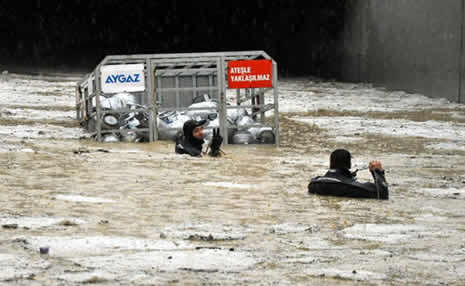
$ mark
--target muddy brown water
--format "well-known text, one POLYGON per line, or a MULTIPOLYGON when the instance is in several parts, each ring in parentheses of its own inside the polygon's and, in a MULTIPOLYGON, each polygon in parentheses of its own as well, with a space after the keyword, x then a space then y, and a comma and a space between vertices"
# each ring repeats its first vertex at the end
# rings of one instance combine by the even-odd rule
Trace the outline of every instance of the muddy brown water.
MULTIPOLYGON (((421 138, 380 136, 361 134, 361 141, 349 143, 331 141, 324 129, 290 120, 285 113, 281 117, 282 147, 258 146, 226 146, 223 158, 192 158, 174 154, 173 142, 159 142, 143 144, 106 144, 85 140, 6 138, 0 142, 12 151, 0 152, 0 270, 0 285, 78 285, 92 283, 104 285, 417 285, 463 285, 465 281, 465 207, 465 180, 464 153, 428 150, 424 145, 433 140, 421 138), (310 196, 306 191, 309 179, 326 171, 330 151, 339 147, 349 148, 353 152, 355 165, 362 166, 372 159, 380 159, 385 166, 390 189, 390 201, 383 201, 310 196), (49 246, 49 254, 39 254, 39 247, 49 246)), ((362 181, 371 179, 368 171, 360 171, 359 176, 362 181)))

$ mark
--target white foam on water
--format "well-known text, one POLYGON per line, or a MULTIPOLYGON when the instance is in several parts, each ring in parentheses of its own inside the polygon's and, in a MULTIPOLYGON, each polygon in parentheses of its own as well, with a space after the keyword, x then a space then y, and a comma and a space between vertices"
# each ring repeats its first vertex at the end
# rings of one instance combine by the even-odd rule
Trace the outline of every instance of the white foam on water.
POLYGON ((387 278, 386 274, 368 271, 360 270, 344 270, 332 268, 326 269, 308 269, 304 271, 306 274, 314 276, 323 276, 333 278, 339 278, 359 281, 363 281, 382 280, 387 278))
POLYGON ((465 142, 463 141, 452 141, 448 142, 445 142, 428 144, 427 143, 426 148, 438 150, 452 150, 465 151, 465 142))
POLYGON ((48 110, 41 110, 22 108, 4 108, 0 110, 0 118, 20 119, 35 120, 52 120, 71 121, 76 120, 76 111, 70 111, 48 110))
POLYGON ((28 79, 24 78, 6 77, 5 80, 0 80, 0 105, 9 106, 19 105, 22 106, 41 106, 45 107, 56 106, 63 106, 72 107, 76 104, 75 97, 75 81, 45 81, 33 77, 28 79))
POLYGON ((175 242, 164 240, 143 239, 135 237, 101 236, 85 236, 81 237, 75 236, 71 237, 67 236, 64 237, 56 236, 51 237, 47 236, 37 236, 33 237, 21 237, 27 240, 29 248, 30 247, 38 250, 40 247, 49 246, 49 255, 57 257, 83 257, 108 254, 123 251, 152 251, 156 250, 160 251, 175 250, 180 250, 190 247, 187 243, 181 241, 179 242, 175 242))
POLYGON ((430 213, 426 213, 415 217, 415 221, 422 222, 430 222, 428 223, 437 222, 444 222, 448 220, 448 218, 444 216, 440 216, 435 214, 430 213))
POLYGON ((16 255, 0 253, 0 281, 10 281, 17 280, 26 279, 32 275, 35 275, 44 270, 51 265, 46 261, 33 261, 28 257, 20 255, 16 255))
POLYGON ((437 198, 457 198, 464 199, 465 197, 465 188, 461 189, 453 188, 420 188, 422 189, 418 189, 412 190, 415 192, 431 196, 437 198))
POLYGON ((22 144, 12 144, 8 143, 0 142, 0 153, 9 152, 21 152, 22 150, 26 150, 22 144))
POLYGON ((182 225, 174 225, 163 229, 162 232, 169 238, 183 239, 200 240, 204 239, 205 240, 228 241, 235 240, 241 240, 245 239, 247 235, 250 230, 246 228, 238 226, 207 224, 186 224, 182 225))
POLYGON ((11 138, 34 139, 49 139, 53 138, 58 139, 78 139, 85 134, 82 129, 78 128, 69 128, 56 125, 46 124, 48 125, 38 124, 32 125, 0 125, 0 136, 5 136, 5 138, 11 138))
POLYGON ((311 125, 315 124, 319 127, 328 130, 329 135, 338 136, 352 136, 355 134, 379 134, 393 136, 413 136, 436 139, 460 140, 465 141, 465 124, 449 122, 429 121, 421 122, 399 119, 379 119, 373 120, 360 117, 351 117, 294 117, 290 119, 311 125))
POLYGON ((270 231, 272 233, 280 234, 297 233, 307 232, 310 233, 317 232, 320 230, 319 226, 314 225, 310 225, 298 223, 282 223, 284 224, 280 224, 271 226, 270 231))
POLYGON ((116 202, 113 200, 96 197, 89 197, 77 195, 57 195, 55 198, 58 200, 62 200, 76 202, 95 203, 111 203, 116 202))
POLYGON ((353 143, 362 141, 365 139, 362 137, 344 136, 336 136, 329 138, 329 140, 337 142, 349 143, 353 143))
POLYGON ((156 269, 159 271, 173 271, 180 270, 203 271, 239 271, 244 270, 254 265, 259 262, 249 254, 244 252, 219 249, 202 249, 198 250, 173 251, 157 252, 148 252, 146 251, 133 254, 119 254, 108 256, 97 256, 77 258, 71 258, 72 261, 80 264, 86 267, 96 267, 100 269, 112 269, 112 271, 130 272, 148 269, 156 269))
POLYGON ((78 225, 87 223, 85 221, 80 219, 72 218, 65 218, 43 217, 4 217, 0 219, 0 225, 7 225, 16 224, 19 226, 17 227, 35 229, 39 228, 52 226, 56 225, 60 225, 64 223, 70 223, 78 225))
POLYGON ((56 276, 55 278, 59 280, 64 280, 68 282, 77 283, 88 284, 103 283, 114 280, 118 279, 118 275, 110 273, 103 271, 95 270, 97 271, 93 271, 85 273, 80 272, 78 273, 67 273, 60 275, 56 276))
POLYGON ((402 241, 408 240, 410 238, 420 235, 430 235, 432 231, 423 226, 419 225, 397 224, 357 224, 353 226, 342 230, 344 237, 350 239, 356 239, 374 241, 389 243, 396 243, 402 241))
MULTIPOLYGON (((372 112, 388 112, 403 111, 433 108, 441 108, 445 105, 451 108, 460 107, 461 105, 449 102, 447 99, 439 98, 429 98, 423 95, 417 94, 411 94, 400 91, 388 91, 374 88, 368 84, 360 84, 333 82, 316 82, 304 79, 297 80, 293 79, 279 81, 279 105, 280 112, 305 112, 316 111, 320 109, 347 111, 372 112)), ((267 104, 272 102, 272 96, 266 96, 267 104)))

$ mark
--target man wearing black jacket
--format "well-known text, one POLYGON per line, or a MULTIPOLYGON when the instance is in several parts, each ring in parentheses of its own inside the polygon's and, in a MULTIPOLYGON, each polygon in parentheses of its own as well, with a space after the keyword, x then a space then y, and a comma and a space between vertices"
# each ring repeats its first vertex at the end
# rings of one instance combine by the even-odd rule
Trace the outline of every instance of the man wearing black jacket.
MULTIPOLYGON (((175 148, 175 152, 179 154, 188 154, 192 156, 196 156, 200 157, 202 154, 202 148, 204 143, 204 139, 203 126, 206 122, 206 120, 197 121, 193 120, 189 120, 184 123, 183 128, 183 134, 177 137, 176 142, 175 148)), ((212 140, 209 147, 210 149, 209 155, 215 157, 220 156, 220 147, 223 140, 219 133, 219 129, 213 129, 213 135, 212 140)))
POLYGON ((332 152, 330 158, 330 168, 324 176, 320 176, 313 178, 308 186, 308 193, 323 195, 362 198, 389 199, 388 186, 384 175, 384 171, 380 162, 378 161, 371 161, 369 164, 369 169, 374 179, 375 183, 368 182, 364 183, 357 182, 355 177, 357 173, 352 173, 348 170, 351 168, 351 155, 347 150, 339 149, 332 152))

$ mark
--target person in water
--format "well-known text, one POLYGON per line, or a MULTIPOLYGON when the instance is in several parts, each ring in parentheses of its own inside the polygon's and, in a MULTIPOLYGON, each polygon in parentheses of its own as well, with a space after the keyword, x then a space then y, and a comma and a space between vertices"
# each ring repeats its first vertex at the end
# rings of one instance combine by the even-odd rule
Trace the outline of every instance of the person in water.
POLYGON ((374 179, 374 183, 368 182, 363 183, 356 181, 356 172, 350 172, 351 164, 351 155, 349 151, 343 149, 339 149, 332 152, 330 156, 330 168, 324 176, 319 176, 312 179, 308 186, 308 192, 311 194, 360 198, 368 198, 381 199, 385 200, 389 199, 388 185, 384 175, 384 170, 380 161, 373 161, 369 162, 369 169, 374 179))
MULTIPOLYGON (((206 122, 206 120, 197 121, 193 120, 189 120, 184 123, 183 128, 183 134, 177 137, 176 141, 175 150, 176 154, 188 154, 192 156, 202 156, 203 152, 202 151, 203 144, 205 143, 204 138, 204 133, 203 126, 206 122)), ((220 147, 222 143, 223 139, 219 133, 219 129, 213 129, 213 136, 211 142, 209 146, 210 151, 208 154, 213 157, 216 157, 220 155, 220 147)))

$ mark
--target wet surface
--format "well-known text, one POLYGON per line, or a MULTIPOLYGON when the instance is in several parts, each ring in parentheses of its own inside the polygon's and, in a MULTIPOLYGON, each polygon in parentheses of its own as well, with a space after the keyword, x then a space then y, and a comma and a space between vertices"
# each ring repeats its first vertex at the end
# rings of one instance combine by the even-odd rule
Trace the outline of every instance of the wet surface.
MULTIPOLYGON (((0 285, 79 285, 93 283, 104 285, 381 285, 389 284, 428 285, 463 285, 465 281, 465 209, 463 205, 465 190, 465 127, 462 122, 463 106, 400 92, 391 93, 366 86, 298 80, 281 82, 281 148, 262 146, 226 146, 224 158, 192 158, 174 154, 173 142, 159 142, 148 144, 102 144, 79 138, 86 134, 74 125, 68 113, 74 104, 74 79, 60 78, 54 80, 12 75, 1 79, 0 108, 2 112, 0 129, 0 285), (330 151, 336 148, 347 148, 353 152, 355 168, 364 166, 372 159, 382 160, 390 185, 390 201, 383 201, 309 196, 306 191, 309 179, 326 171, 330 151), (43 120, 54 120, 65 123, 53 125, 44 124, 43 120), (26 112, 24 105, 47 113, 26 112), (39 254, 40 247, 49 247, 49 254, 39 254), (363 102, 365 111, 358 105, 353 102, 363 102), (329 112, 312 112, 323 108, 329 112), (29 121, 18 124, 17 119, 29 121), (432 116, 440 110, 441 116, 432 116)), ((360 181, 371 180, 368 171, 359 171, 360 181)))

